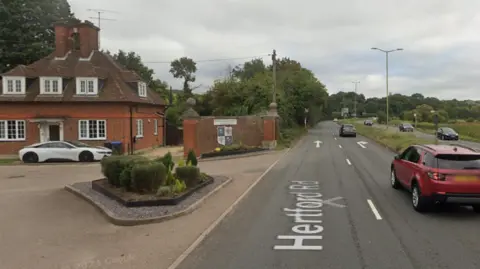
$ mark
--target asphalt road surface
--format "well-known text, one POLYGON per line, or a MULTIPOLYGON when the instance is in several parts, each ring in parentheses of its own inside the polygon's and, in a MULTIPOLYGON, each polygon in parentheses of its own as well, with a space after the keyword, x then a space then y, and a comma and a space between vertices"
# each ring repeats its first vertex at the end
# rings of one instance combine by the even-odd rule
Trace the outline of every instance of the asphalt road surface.
MULTIPOLYGON (((464 140, 454 141, 449 140, 447 141, 439 140, 440 145, 441 144, 457 144, 476 149, 476 150, 480 150, 480 143, 473 142, 464 140)), ((433 144, 435 140, 435 138, 434 131, 430 131, 430 133, 421 132, 421 131, 414 130, 413 134, 417 137, 422 139, 431 140, 433 144)), ((393 131, 400 132, 398 127, 394 126, 389 126, 389 130, 393 131)), ((373 127, 386 129, 386 125, 376 124, 375 124, 374 123, 373 127)), ((460 132, 459 136, 462 137, 462 135, 460 132)), ((363 120, 362 122, 358 122, 363 124, 363 120)))
POLYGON ((409 194, 405 191, 391 189, 389 181, 389 169, 393 154, 387 150, 362 137, 352 138, 338 138, 338 125, 332 122, 326 122, 310 132, 304 140, 279 162, 238 206, 180 265, 181 269, 352 269, 362 268, 383 269, 391 268, 402 269, 416 268, 421 269, 433 268, 472 269, 480 268, 480 216, 467 207, 445 207, 428 214, 418 214, 412 208, 409 194), (317 140, 322 141, 318 149, 315 144, 317 140))

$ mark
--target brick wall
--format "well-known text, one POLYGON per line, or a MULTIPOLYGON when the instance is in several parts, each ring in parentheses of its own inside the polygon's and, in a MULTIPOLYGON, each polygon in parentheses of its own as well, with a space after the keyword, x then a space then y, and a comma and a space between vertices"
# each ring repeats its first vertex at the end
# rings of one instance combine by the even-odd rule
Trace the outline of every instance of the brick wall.
POLYGON ((248 146, 253 146, 257 147, 262 146, 264 141, 269 140, 275 140, 275 131, 273 127, 275 120, 272 120, 266 117, 254 116, 244 116, 240 117, 202 117, 189 119, 185 119, 183 124, 184 140, 184 153, 187 154, 189 149, 194 149, 197 155, 214 151, 216 148, 221 146, 217 140, 217 127, 222 126, 231 126, 233 135, 233 144, 242 144, 248 146), (214 125, 215 119, 237 119, 237 125, 214 125))
MULTIPOLYGON (((107 141, 122 141, 124 147, 124 151, 128 151, 128 147, 130 144, 130 109, 128 105, 120 104, 94 104, 90 103, 86 104, 70 104, 60 103, 48 104, 44 103, 28 104, 10 103, 10 104, 0 104, 0 120, 26 120, 26 141, 0 141, 0 154, 17 154, 18 150, 23 147, 40 141, 40 134, 38 123, 30 122, 29 119, 40 118, 65 118, 64 123, 64 140, 79 140, 78 133, 78 120, 82 119, 89 120, 107 120, 107 139, 95 141, 81 141, 93 145, 102 145, 107 141)), ((160 112, 163 108, 150 106, 141 106, 133 111, 133 135, 137 135, 137 119, 142 119, 144 127, 144 137, 138 139, 134 146, 134 150, 145 149, 163 144, 163 119, 155 114, 155 112, 160 112), (158 134, 154 135, 154 124, 156 118, 158 125, 158 134)))

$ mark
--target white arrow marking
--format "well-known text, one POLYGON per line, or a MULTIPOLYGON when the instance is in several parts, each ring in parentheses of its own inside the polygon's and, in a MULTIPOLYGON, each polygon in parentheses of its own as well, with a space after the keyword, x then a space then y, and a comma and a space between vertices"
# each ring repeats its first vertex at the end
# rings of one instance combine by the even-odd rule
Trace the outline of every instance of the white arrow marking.
POLYGON ((356 143, 358 144, 358 145, 363 148, 367 148, 366 147, 365 145, 369 143, 364 141, 360 141, 356 143))
POLYGON ((325 200, 322 201, 323 204, 331 205, 331 206, 343 208, 347 206, 341 204, 335 203, 333 202, 337 200, 343 199, 343 197, 334 197, 336 198, 332 198, 325 200))
POLYGON ((319 145, 323 143, 323 142, 318 140, 313 142, 316 144, 316 148, 319 148, 321 146, 319 145))

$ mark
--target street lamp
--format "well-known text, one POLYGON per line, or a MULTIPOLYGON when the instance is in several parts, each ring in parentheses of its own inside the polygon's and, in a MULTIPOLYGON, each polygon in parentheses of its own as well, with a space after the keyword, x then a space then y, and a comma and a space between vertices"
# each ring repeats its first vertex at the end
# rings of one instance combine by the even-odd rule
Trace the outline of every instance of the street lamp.
POLYGON ((354 104, 354 112, 356 118, 357 116, 357 107, 356 109, 357 105, 357 85, 361 82, 359 81, 353 81, 352 83, 356 84, 355 85, 355 89, 354 104))
POLYGON ((403 48, 399 48, 391 50, 385 50, 374 47, 373 46, 372 50, 376 50, 382 52, 386 54, 386 108, 387 120, 386 124, 388 129, 389 119, 389 99, 388 80, 388 59, 389 53, 397 51, 403 51, 403 48))

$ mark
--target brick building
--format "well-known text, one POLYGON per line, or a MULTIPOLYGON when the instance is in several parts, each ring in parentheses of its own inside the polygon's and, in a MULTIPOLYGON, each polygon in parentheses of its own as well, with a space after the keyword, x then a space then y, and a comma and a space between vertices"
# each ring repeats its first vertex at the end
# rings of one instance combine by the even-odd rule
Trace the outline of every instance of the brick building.
POLYGON ((15 154, 24 146, 37 142, 61 140, 76 140, 95 145, 101 145, 109 141, 122 141, 124 151, 143 149, 163 144, 163 116, 165 104, 161 97, 147 86, 137 74, 124 68, 110 56, 99 51, 98 39, 99 29, 89 21, 70 23, 59 23, 55 24, 56 46, 54 53, 27 66, 21 65, 1 75, 0 92, 0 154, 15 154))

